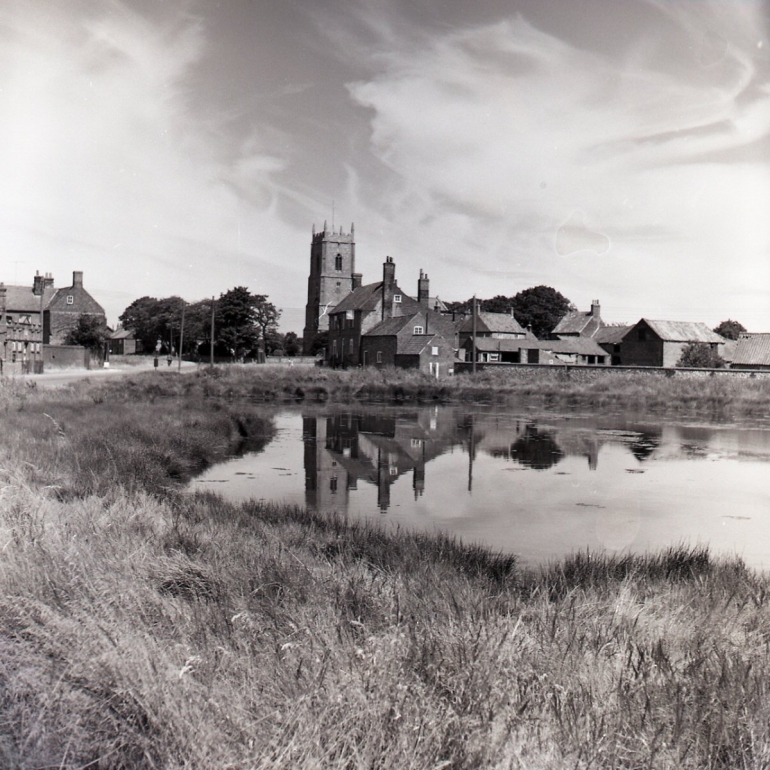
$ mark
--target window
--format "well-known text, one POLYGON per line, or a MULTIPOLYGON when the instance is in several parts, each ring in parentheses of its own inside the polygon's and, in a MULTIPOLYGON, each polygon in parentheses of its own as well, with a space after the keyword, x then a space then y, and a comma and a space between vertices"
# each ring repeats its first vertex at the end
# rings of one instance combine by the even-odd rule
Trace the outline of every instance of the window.
POLYGON ((395 294, 393 298, 394 303, 401 303, 402 299, 402 296, 399 294, 395 294))
POLYGON ((352 354, 354 353, 354 340, 352 337, 349 342, 349 353, 352 354))
POLYGON ((66 300, 66 304, 71 305, 75 304, 74 303, 74 296, 72 295, 67 295, 66 300))
POLYGON ((436 356, 440 355, 439 354, 439 347, 437 346, 431 346, 431 355, 436 356))
POLYGON ((593 355, 588 355, 588 359, 587 363, 590 365, 595 364, 596 360, 595 361, 596 357, 593 355))
POLYGON ((332 351, 333 355, 336 355, 337 349, 337 340, 335 339, 333 340, 332 341, 332 351))
POLYGON ((489 353, 488 356, 488 361, 493 362, 499 362, 500 360, 500 354, 498 353, 489 353))
POLYGON ((413 334, 415 335, 419 335, 423 334, 423 326, 419 325, 415 325, 413 329, 413 334))
POLYGON ((31 324, 31 316, 28 314, 21 314, 18 319, 18 323, 23 324, 31 324))
POLYGON ((337 492, 338 484, 337 477, 335 476, 331 476, 329 484, 331 493, 334 494, 337 492))
POLYGON ((376 354, 376 363, 382 363, 382 351, 377 351, 376 354))
POLYGON ((10 326, 13 322, 13 318, 12 315, 7 315, 6 318, 6 324, 10 326))
POLYGON ((339 281, 336 282, 336 286, 338 289, 341 285, 341 282, 339 281))
POLYGON ((335 270, 340 271, 342 270, 342 256, 339 252, 335 258, 335 270))

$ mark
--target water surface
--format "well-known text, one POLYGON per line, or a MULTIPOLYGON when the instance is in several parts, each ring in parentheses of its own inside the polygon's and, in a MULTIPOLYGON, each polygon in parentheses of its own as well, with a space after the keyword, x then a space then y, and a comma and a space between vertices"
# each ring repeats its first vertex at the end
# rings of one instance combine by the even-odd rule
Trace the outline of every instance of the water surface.
POLYGON ((233 459, 215 467, 194 481, 191 487, 218 491, 234 501, 251 498, 299 504, 320 512, 377 520, 388 526, 447 530, 470 542, 478 542, 518 555, 524 563, 542 563, 580 549, 645 552, 680 543, 708 544, 714 554, 739 554, 751 567, 770 567, 770 429, 730 425, 693 425, 651 421, 625 416, 596 417, 534 414, 461 407, 367 408, 337 408, 288 410, 273 413, 277 434, 263 451, 233 459))

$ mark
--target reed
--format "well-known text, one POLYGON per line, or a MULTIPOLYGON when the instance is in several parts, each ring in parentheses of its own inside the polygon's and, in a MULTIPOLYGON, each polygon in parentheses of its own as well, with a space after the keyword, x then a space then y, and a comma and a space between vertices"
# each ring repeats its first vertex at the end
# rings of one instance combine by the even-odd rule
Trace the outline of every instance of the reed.
MULTIPOLYGON (((75 389, 55 395, 25 391, 1 394, 0 510, 0 766, 12 768, 641 768, 761 768, 770 765, 769 582, 737 561, 714 561, 705 549, 674 548, 659 554, 624 556, 582 553, 538 570, 522 569, 512 558, 441 536, 396 532, 254 501, 235 506, 210 493, 185 494, 179 489, 186 474, 235 450, 240 439, 266 437, 271 426, 249 417, 243 404, 217 402, 199 391, 211 379, 159 377, 153 402, 144 377, 131 386, 75 389)), ((212 381, 235 390, 241 380, 228 374, 212 381)))

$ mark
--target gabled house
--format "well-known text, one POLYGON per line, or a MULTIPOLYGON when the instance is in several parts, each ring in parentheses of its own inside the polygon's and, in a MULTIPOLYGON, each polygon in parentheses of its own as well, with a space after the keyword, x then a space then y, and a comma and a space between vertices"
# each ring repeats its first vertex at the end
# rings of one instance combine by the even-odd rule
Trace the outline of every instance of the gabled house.
POLYGON ((721 355, 727 340, 715 333, 703 323, 697 322, 662 321, 643 318, 628 330, 621 340, 621 357, 623 365, 672 368, 676 366, 684 347, 691 343, 704 343, 710 345, 717 354, 721 355))
POLYGON ((593 338, 595 342, 600 345, 609 356, 611 365, 616 366, 623 364, 622 355, 622 341, 625 335, 633 327, 625 325, 623 326, 604 326, 597 330, 593 338))
POLYGON ((565 315, 553 330, 552 336, 559 338, 567 336, 574 337, 579 336, 591 338, 595 337, 598 330, 605 326, 600 314, 600 304, 598 299, 592 301, 591 308, 589 311, 570 311, 565 315))
POLYGON ((743 333, 738 336, 732 355, 731 368, 740 369, 754 369, 765 370, 770 369, 770 333, 743 333))
POLYGON ((362 364, 379 367, 392 366, 417 369, 438 378, 454 373, 455 353, 452 340, 448 340, 439 331, 434 329, 431 319, 435 320, 435 313, 423 310, 408 316, 398 316, 387 319, 378 324, 363 336, 361 342, 362 364))
POLYGON ((352 291, 339 302, 330 314, 329 321, 329 342, 327 350, 327 362, 333 366, 358 366, 361 362, 361 337, 383 320, 396 316, 410 315, 420 310, 420 303, 407 295, 396 283, 395 272, 395 263, 391 257, 387 257, 383 265, 383 278, 380 282, 364 285, 355 285, 352 291))
MULTIPOLYGON (((517 322, 512 313, 497 313, 482 311, 477 311, 476 315, 475 332, 477 338, 504 339, 525 339, 534 336, 529 333, 517 322)), ((472 314, 460 323, 458 332, 460 345, 464 346, 465 342, 473 336, 474 330, 474 320, 472 314)))
POLYGON ((83 287, 83 272, 74 271, 72 287, 54 289, 54 278, 49 274, 44 275, 36 274, 31 286, 0 285, 0 355, 4 360, 21 361, 41 360, 42 350, 41 344, 62 345, 68 332, 76 327, 80 314, 93 314, 106 323, 104 310, 83 287))

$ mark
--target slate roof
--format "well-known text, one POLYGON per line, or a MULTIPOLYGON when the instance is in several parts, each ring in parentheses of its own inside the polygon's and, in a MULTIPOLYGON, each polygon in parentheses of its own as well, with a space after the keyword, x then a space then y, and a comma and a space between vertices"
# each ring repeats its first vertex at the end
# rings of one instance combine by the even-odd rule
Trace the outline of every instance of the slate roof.
POLYGON ((118 329, 109 334, 109 339, 115 340, 122 339, 128 339, 134 337, 134 331, 130 329, 118 329))
POLYGON ((605 356, 608 354, 592 338, 578 337, 566 337, 568 338, 553 340, 476 338, 476 349, 483 352, 515 352, 519 350, 538 349, 558 353, 605 356))
POLYGON ((732 360, 732 365, 755 366, 770 366, 770 333, 758 333, 756 334, 750 334, 740 335, 736 345, 732 360))
POLYGON ((437 336, 433 334, 425 335, 413 335, 406 337, 402 337, 398 339, 396 355, 419 355, 428 345, 433 344, 437 336))
MULTIPOLYGON (((17 311, 30 312, 39 312, 40 304, 40 297, 34 294, 31 286, 6 285, 6 310, 9 312, 17 311)), ((44 291, 44 308, 48 306, 58 289, 51 287, 47 287, 44 291)))
POLYGON ((590 311, 569 311, 559 322, 553 330, 553 334, 580 334, 594 317, 590 311))
MULTIPOLYGON (((477 331, 481 332, 483 331, 495 333, 515 333, 524 335, 526 332, 511 314, 481 311, 477 313, 477 331)), ((471 314, 462 324, 460 328, 460 332, 472 332, 473 328, 473 318, 471 314)))
POLYGON ((616 344, 620 343, 625 335, 632 327, 630 326, 604 326, 597 331, 593 338, 598 344, 616 344))
POLYGON ((704 323, 696 322, 662 321, 643 318, 642 320, 647 323, 654 332, 664 341, 683 342, 725 343, 724 338, 709 329, 704 323))
POLYGON ((385 319, 377 324, 364 335, 366 336, 393 336, 398 334, 409 322, 415 318, 418 314, 411 314, 406 316, 397 316, 385 319))
POLYGON ((382 282, 378 282, 361 286, 355 289, 345 296, 341 301, 333 310, 330 315, 351 310, 371 310, 375 309, 378 301, 381 297, 382 282))

